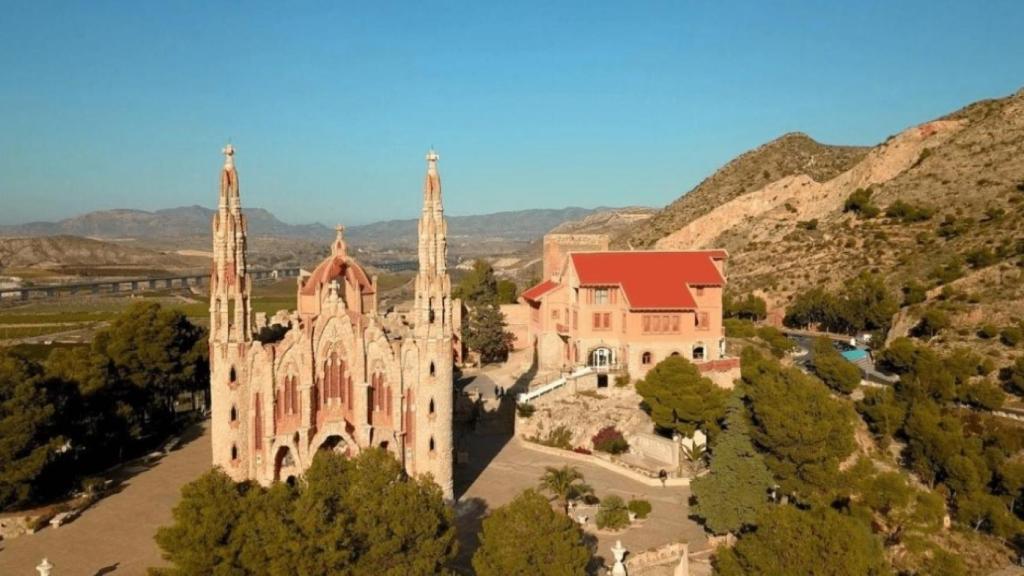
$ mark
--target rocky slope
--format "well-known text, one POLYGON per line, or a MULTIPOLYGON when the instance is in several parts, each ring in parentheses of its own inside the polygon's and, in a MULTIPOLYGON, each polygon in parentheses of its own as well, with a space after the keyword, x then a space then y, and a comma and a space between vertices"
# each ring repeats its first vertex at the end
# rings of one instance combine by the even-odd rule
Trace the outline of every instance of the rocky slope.
MULTIPOLYGON (((869 149, 818 147, 819 153, 828 157, 828 170, 801 170, 810 164, 806 137, 789 135, 741 156, 647 222, 621 236, 619 241, 668 249, 718 247, 730 250, 729 279, 737 292, 761 291, 775 308, 782 309, 794 293, 819 285, 836 288, 863 270, 883 274, 896 294, 911 279, 932 289, 929 301, 903 309, 902 331, 915 324, 924 307, 941 306, 951 315, 954 327, 936 338, 937 345, 981 345, 973 334, 984 321, 1004 327, 1024 320, 1024 140, 1024 95, 1024 90, 1006 98, 975 103, 947 116, 908 129, 869 149), (871 202, 883 212, 872 219, 844 211, 844 203, 856 189, 871 189, 871 202), (899 201, 932 213, 931 217, 917 221, 886 216, 885 211, 899 201), (789 167, 791 173, 778 176, 770 170, 776 166, 789 167), (785 139, 805 141, 801 146, 781 147, 785 139), (762 162, 769 176, 756 180, 762 162)), ((1011 351, 992 350, 1004 360, 1011 351)))
POLYGON ((863 158, 869 149, 860 147, 823 145, 802 133, 790 133, 735 158, 691 190, 652 217, 650 221, 623 232, 616 240, 616 245, 647 249, 662 237, 688 224, 716 207, 782 178, 798 175, 805 175, 814 181, 823 182, 845 171, 863 158))

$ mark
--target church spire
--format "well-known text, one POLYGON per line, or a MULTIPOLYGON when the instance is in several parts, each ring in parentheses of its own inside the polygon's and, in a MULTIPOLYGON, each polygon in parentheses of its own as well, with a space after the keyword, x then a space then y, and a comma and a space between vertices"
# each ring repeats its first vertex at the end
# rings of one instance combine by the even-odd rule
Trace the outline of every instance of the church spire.
POLYGON ((214 259, 210 282, 211 312, 210 340, 221 342, 247 342, 251 340, 251 319, 250 288, 247 274, 246 219, 242 212, 239 189, 239 181, 233 158, 236 150, 229 144, 222 149, 224 163, 220 177, 220 195, 217 212, 213 220, 213 249, 214 259))

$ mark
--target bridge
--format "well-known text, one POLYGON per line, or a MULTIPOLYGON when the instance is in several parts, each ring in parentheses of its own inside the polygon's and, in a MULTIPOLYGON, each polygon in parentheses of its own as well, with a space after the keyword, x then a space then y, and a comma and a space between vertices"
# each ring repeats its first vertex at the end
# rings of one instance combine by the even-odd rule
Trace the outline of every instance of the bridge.
MULTIPOLYGON (((0 301, 10 299, 27 300, 31 298, 54 298, 84 293, 95 294, 105 293, 116 294, 131 294, 158 289, 183 288, 191 286, 201 286, 208 283, 210 273, 190 274, 151 278, 133 278, 88 282, 77 282, 58 284, 24 286, 0 289, 0 301)), ((296 267, 261 270, 249 270, 248 274, 254 281, 298 276, 300 269, 296 267)))

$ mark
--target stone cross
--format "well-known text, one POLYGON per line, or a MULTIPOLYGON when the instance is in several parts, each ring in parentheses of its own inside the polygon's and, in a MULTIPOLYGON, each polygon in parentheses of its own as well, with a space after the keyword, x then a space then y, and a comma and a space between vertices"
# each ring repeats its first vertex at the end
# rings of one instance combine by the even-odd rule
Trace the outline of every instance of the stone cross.
POLYGON ((346 256, 347 247, 344 238, 345 225, 338 224, 335 228, 336 232, 336 239, 334 243, 333 249, 334 255, 346 256))
POLYGON ((621 544, 621 540, 617 540, 615 546, 612 547, 611 550, 615 559, 615 563, 611 571, 612 576, 627 576, 626 568, 623 562, 627 549, 621 544))
POLYGON ((41 562, 36 568, 40 575, 41 576, 50 576, 52 570, 54 566, 49 562, 47 558, 44 558, 41 562))

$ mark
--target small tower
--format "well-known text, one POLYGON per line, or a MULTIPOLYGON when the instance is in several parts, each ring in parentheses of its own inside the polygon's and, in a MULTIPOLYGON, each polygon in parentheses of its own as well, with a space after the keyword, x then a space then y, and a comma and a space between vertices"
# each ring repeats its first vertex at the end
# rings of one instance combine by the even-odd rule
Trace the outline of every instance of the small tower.
POLYGON ((218 210, 212 221, 213 243, 213 260, 210 282, 210 374, 213 462, 236 480, 247 479, 252 462, 248 448, 249 408, 247 356, 252 342, 250 284, 247 274, 246 253, 246 221, 241 209, 238 175, 233 162, 234 148, 229 144, 222 151, 225 157, 220 176, 220 192, 218 210))
POLYGON ((453 317, 450 280, 446 268, 447 244, 447 224, 443 215, 440 178, 437 168, 438 155, 433 149, 426 155, 427 169, 423 193, 423 207, 419 222, 419 270, 416 278, 414 313, 415 323, 412 339, 418 351, 418 378, 412 385, 414 393, 414 442, 412 464, 416 474, 431 473, 448 499, 453 498, 453 443, 452 430, 453 408, 453 317))

